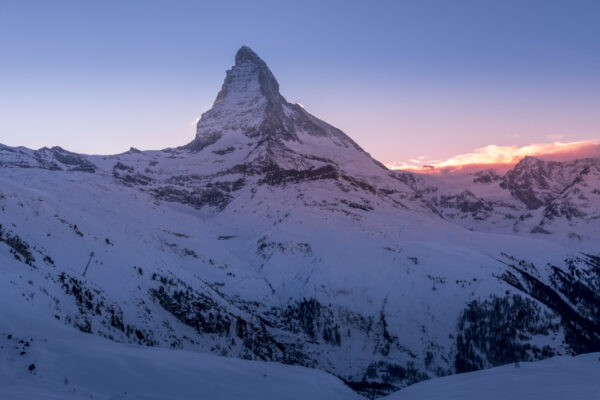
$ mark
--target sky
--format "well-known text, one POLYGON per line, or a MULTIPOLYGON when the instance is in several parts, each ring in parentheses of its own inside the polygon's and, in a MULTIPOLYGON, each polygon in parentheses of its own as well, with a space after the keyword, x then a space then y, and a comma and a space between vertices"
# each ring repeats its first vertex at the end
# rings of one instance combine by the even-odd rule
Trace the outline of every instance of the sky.
POLYGON ((72 151, 97 154, 119 153, 130 148, 155 149, 184 145, 194 138, 196 119, 211 106, 239 47, 247 44, 265 60, 280 83, 281 92, 288 101, 302 103, 308 111, 343 130, 376 158, 391 166, 443 163, 458 156, 484 152, 491 146, 510 150, 575 142, 594 143, 600 141, 600 6, 599 0, 552 1, 521 0, 391 1, 128 1, 50 1, 0 0, 0 144, 35 148, 58 145, 72 151))

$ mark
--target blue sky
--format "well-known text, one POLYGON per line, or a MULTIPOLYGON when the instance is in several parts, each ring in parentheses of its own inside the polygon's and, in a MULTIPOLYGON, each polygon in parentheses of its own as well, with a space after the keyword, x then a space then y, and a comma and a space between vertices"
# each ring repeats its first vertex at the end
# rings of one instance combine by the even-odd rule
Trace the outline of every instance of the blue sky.
POLYGON ((0 1, 0 143, 36 147, 58 145, 74 151, 93 153, 116 153, 130 148, 153 149, 185 144, 194 137, 194 120, 210 107, 238 48, 244 44, 253 48, 271 67, 287 100, 304 104, 307 110, 344 130, 375 157, 386 163, 413 159, 438 160, 491 144, 510 145, 600 139, 600 1, 236 1, 0 1))

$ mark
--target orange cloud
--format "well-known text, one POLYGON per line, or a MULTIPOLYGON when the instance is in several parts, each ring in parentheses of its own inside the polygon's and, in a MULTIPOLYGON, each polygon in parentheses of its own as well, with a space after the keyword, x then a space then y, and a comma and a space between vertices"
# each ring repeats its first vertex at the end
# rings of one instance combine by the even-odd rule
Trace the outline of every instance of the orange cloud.
POLYGON ((513 165, 526 156, 534 156, 548 160, 562 160, 591 157, 600 157, 600 143, 592 141, 562 142, 557 141, 549 144, 533 144, 521 147, 515 146, 505 146, 489 145, 469 153, 457 155, 446 160, 423 163, 418 164, 412 159, 409 163, 401 162, 391 163, 387 165, 389 169, 418 170, 422 172, 429 172, 433 171, 463 169, 470 166, 482 166, 486 168, 493 166, 506 166, 513 165))

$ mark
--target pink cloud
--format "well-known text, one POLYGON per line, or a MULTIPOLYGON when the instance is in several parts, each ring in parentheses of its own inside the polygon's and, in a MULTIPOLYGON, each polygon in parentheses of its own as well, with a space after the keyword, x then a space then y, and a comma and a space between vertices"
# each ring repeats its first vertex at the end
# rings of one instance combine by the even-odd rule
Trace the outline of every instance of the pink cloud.
POLYGON ((537 144, 533 144, 521 147, 517 146, 507 146, 489 145, 485 147, 477 149, 470 153, 460 154, 443 161, 436 160, 429 162, 414 163, 418 160, 410 160, 408 163, 404 162, 396 162, 386 165, 391 169, 409 169, 423 171, 437 170, 444 169, 463 169, 464 167, 477 165, 485 167, 496 166, 507 166, 515 164, 525 156, 534 156, 542 159, 558 161, 579 158, 596 157, 600 157, 600 143, 593 141, 563 142, 558 141, 553 143, 537 144))

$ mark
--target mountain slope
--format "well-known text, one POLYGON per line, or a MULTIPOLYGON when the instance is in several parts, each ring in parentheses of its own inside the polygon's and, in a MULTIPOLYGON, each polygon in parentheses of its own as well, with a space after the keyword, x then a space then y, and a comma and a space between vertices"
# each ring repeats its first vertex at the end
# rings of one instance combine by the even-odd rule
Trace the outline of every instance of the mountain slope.
POLYGON ((63 399, 140 399, 151 400, 212 398, 227 399, 246 399, 250 396, 263 399, 356 399, 361 398, 339 380, 320 371, 271 363, 262 363, 215 356, 188 351, 163 349, 119 344, 100 337, 85 334, 57 324, 39 308, 21 300, 21 294, 4 279, 1 284, 3 300, 0 304, 0 353, 3 361, 0 365, 0 397, 13 400, 50 398, 63 399))

